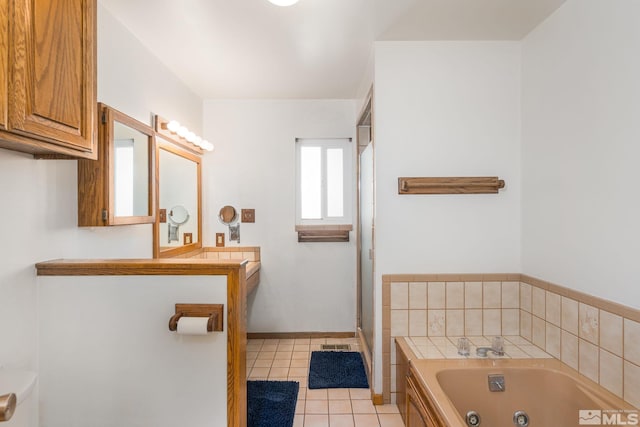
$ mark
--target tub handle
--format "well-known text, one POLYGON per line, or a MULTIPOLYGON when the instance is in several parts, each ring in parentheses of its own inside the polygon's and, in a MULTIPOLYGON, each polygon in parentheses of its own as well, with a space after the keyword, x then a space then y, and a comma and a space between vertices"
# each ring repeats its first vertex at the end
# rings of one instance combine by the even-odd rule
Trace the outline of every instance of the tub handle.
POLYGON ((11 393, 4 395, 0 396, 0 422, 9 421, 13 415, 16 408, 17 402, 17 398, 15 393, 11 393))
POLYGON ((481 418, 479 414, 475 411, 468 411, 466 414, 465 421, 466 419, 466 424, 470 427, 476 427, 480 426, 481 422, 481 418))
POLYGON ((528 427, 529 423, 529 417, 527 413, 523 411, 519 410, 521 411, 516 411, 513 416, 513 422, 515 426, 520 427, 528 427))

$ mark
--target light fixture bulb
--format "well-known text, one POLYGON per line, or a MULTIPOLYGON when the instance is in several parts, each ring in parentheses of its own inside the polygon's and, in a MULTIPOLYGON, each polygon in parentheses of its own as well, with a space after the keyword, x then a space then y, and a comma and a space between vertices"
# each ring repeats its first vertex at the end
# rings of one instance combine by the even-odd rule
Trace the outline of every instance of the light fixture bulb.
POLYGON ((279 6, 290 6, 298 2, 298 0, 268 0, 273 4, 279 6))
POLYGON ((174 120, 170 120, 166 125, 168 130, 173 133, 176 133, 180 127, 180 123, 174 120))
POLYGON ((203 140, 202 143, 202 148, 207 151, 213 151, 214 147, 213 144, 205 140, 203 140))
POLYGON ((191 131, 186 127, 182 125, 176 120, 172 120, 168 121, 162 121, 162 128, 167 130, 197 147, 207 151, 213 151, 214 145, 205 140, 200 136, 191 131))

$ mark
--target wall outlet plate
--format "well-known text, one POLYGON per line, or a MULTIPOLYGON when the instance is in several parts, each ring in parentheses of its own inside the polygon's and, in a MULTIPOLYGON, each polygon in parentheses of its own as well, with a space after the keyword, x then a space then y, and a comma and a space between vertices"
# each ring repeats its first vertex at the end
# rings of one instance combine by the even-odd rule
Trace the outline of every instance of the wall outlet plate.
POLYGON ((159 222, 162 223, 166 223, 167 219, 167 214, 166 209, 159 209, 159 222))
POLYGON ((224 247, 225 245, 225 233, 216 233, 216 247, 224 247))
POLYGON ((255 209, 241 209, 241 222, 246 223, 255 223, 255 209))

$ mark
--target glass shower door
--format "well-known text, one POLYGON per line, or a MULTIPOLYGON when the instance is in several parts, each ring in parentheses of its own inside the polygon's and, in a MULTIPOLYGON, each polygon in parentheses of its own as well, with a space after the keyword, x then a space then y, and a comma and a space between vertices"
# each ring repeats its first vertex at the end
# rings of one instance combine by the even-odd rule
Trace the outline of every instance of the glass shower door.
POLYGON ((374 266, 373 262, 374 256, 373 238, 374 230, 374 169, 373 144, 369 143, 360 155, 360 174, 359 178, 360 184, 360 242, 360 276, 361 280, 360 301, 360 327, 371 352, 373 348, 374 324, 373 314, 374 310, 374 274, 374 266))

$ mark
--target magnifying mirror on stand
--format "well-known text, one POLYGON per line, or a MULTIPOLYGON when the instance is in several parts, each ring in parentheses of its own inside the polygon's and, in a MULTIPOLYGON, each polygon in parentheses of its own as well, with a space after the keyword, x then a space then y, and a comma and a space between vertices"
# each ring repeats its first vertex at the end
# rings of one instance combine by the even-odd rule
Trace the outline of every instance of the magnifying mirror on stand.
POLYGON ((229 241, 235 241, 240 244, 240 225, 241 224, 237 223, 238 219, 238 212, 233 206, 227 205, 221 208, 219 212, 218 218, 222 224, 229 226, 229 241))
POLYGON ((168 218, 168 242, 179 241, 179 227, 184 224, 189 220, 189 214, 185 207, 180 205, 172 207, 167 216, 168 218))

